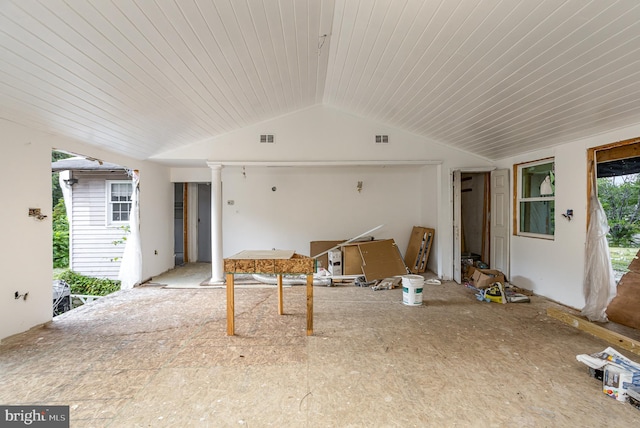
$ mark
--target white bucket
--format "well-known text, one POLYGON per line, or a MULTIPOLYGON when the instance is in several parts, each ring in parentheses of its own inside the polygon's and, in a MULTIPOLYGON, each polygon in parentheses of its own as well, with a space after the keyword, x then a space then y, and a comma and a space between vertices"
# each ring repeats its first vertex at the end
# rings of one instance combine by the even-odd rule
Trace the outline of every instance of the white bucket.
POLYGON ((422 305, 422 297, 424 282, 424 278, 419 275, 402 275, 403 299, 403 304, 411 306, 417 306, 422 305))

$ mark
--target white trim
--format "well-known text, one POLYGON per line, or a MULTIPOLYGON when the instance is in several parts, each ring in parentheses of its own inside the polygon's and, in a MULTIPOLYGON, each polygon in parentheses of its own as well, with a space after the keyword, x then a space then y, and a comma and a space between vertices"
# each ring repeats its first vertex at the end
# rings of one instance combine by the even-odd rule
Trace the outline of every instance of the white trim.
MULTIPOLYGON (((133 186, 132 181, 128 180, 105 180, 105 205, 106 203, 105 212, 106 217, 105 220, 105 225, 108 227, 118 227, 130 224, 130 219, 122 221, 112 221, 113 213, 113 204, 116 202, 112 202, 110 197, 111 195, 111 184, 128 184, 131 188, 131 192, 133 192, 133 186)), ((129 201, 129 215, 131 211, 132 203, 131 199, 132 194, 130 194, 129 201)))
POLYGON ((459 171, 462 173, 479 173, 495 171, 498 168, 494 166, 486 166, 484 167, 470 167, 454 168, 450 168, 449 172, 451 177, 454 171, 459 171))
POLYGON ((521 203, 546 202, 553 202, 555 207, 556 194, 555 193, 551 196, 544 196, 528 197, 526 198, 522 196, 522 184, 523 182, 522 173, 524 169, 546 164, 554 164, 553 168, 555 169, 555 157, 549 157, 535 161, 518 163, 514 165, 515 177, 514 189, 516 194, 516 228, 515 232, 516 236, 535 238, 549 240, 555 240, 555 220, 554 216, 550 216, 550 220, 553 221, 554 226, 553 230, 553 234, 545 234, 526 232, 521 232, 521 203))
POLYGON ((555 240, 555 235, 550 235, 540 234, 525 232, 520 232, 515 236, 534 238, 547 240, 551 240, 551 241, 555 240))
POLYGON ((311 167, 329 167, 333 166, 337 167, 348 166, 414 166, 439 165, 444 162, 440 160, 350 160, 346 161, 208 161, 207 165, 212 168, 215 166, 256 166, 279 167, 296 167, 300 166, 311 167))

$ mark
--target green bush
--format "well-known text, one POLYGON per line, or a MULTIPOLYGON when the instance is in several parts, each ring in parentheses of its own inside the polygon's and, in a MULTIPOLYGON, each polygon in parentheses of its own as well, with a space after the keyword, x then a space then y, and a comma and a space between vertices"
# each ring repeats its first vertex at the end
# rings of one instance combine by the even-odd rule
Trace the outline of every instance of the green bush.
POLYGON ((64 200, 60 198, 53 211, 53 226, 53 268, 65 268, 69 266, 69 228, 64 200))
POLYGON ((58 275, 56 279, 61 279, 68 283, 70 286, 72 294, 76 294, 100 296, 104 296, 119 290, 120 288, 120 281, 102 278, 98 278, 85 276, 70 270, 65 270, 58 275))

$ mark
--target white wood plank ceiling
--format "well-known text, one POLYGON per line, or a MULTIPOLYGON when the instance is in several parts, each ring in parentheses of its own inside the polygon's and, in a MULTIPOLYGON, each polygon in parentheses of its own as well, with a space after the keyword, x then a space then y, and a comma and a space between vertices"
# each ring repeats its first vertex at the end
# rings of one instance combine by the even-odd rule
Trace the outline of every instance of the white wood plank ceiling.
POLYGON ((0 0, 0 118, 68 136, 140 159, 320 103, 391 125, 490 159, 499 159, 640 122, 640 2, 633 0, 209 0, 0 0))

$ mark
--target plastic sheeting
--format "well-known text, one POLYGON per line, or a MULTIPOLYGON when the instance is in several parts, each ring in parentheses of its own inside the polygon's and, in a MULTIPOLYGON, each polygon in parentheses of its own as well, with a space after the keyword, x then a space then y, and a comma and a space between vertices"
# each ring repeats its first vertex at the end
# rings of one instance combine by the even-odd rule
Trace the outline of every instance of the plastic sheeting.
POLYGON ((132 178, 132 189, 130 218, 129 220, 130 230, 126 240, 118 277, 121 282, 121 289, 130 289, 141 282, 142 278, 142 258, 140 232, 139 211, 139 176, 137 171, 131 171, 130 174, 132 178))
POLYGON ((585 299, 585 305, 581 313, 591 321, 604 322, 608 321, 605 309, 616 294, 616 284, 609 253, 608 241, 606 236, 609 230, 608 222, 603 208, 597 196, 595 182, 591 192, 591 205, 590 220, 587 233, 583 290, 585 299))

